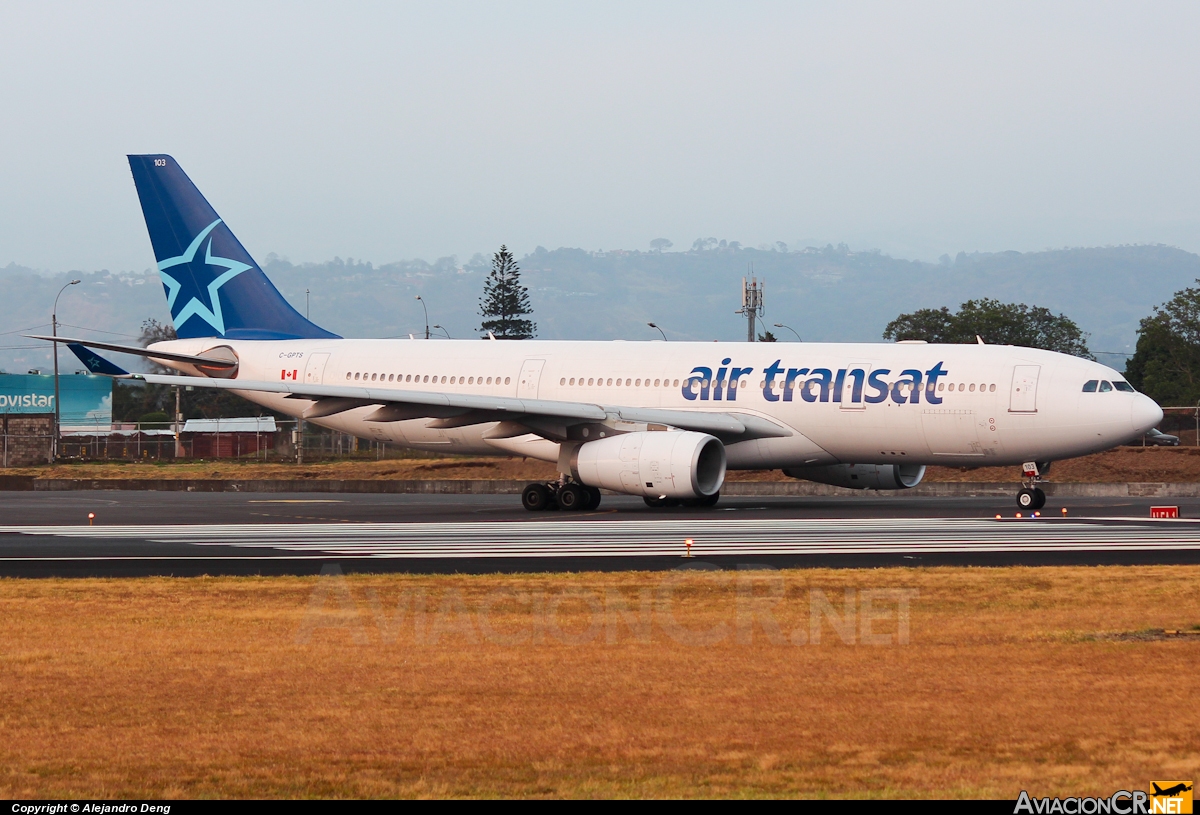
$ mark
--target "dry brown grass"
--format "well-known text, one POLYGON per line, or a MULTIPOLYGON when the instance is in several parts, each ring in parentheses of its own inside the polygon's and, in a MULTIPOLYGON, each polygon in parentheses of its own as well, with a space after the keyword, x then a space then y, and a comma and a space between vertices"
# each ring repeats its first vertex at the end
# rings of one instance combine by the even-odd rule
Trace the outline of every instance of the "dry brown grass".
MULTIPOLYGON (((510 458, 457 458, 324 461, 302 465, 228 460, 156 464, 141 462, 77 463, 3 470, 3 474, 28 475, 45 478, 90 479, 267 479, 332 480, 347 479, 381 480, 474 479, 533 480, 557 478, 556 466, 545 462, 510 458)), ((1200 482, 1200 448, 1150 448, 1124 447, 1087 457, 1055 463, 1049 480, 1065 482, 1200 482)), ((1018 482, 1021 476, 1017 467, 967 469, 929 467, 926 481, 1018 482)), ((779 470, 760 471, 730 471, 727 477, 732 481, 789 481, 779 470)))
POLYGON ((555 465, 539 461, 500 457, 494 458, 445 457, 424 459, 344 460, 320 461, 300 465, 284 462, 263 462, 228 460, 186 461, 175 463, 124 462, 74 463, 2 470, 1 474, 28 475, 43 478, 77 479, 199 479, 246 480, 271 479, 320 480, 354 480, 496 479, 533 480, 558 478, 555 465))
MULTIPOLYGON (((1200 624, 1196 587, 1200 567, 1118 567, 620 574, 0 581, 0 796, 62 796, 998 796, 1106 793, 1144 787, 1151 778, 1194 778, 1200 768, 1200 714, 1195 706, 1200 638, 1160 640, 1109 635, 1200 624), (760 624, 737 642, 738 579, 761 595, 782 581, 787 597, 772 610, 784 635, 808 624, 810 590, 821 589, 840 606, 844 589, 913 588, 909 645, 846 644, 826 624, 821 644, 773 643, 760 624), (654 623, 645 641, 623 624, 582 644, 569 644, 544 625, 547 609, 569 589, 602 599, 617 591, 636 611, 644 589, 656 600, 654 623), (430 615, 420 636, 411 619, 379 628, 368 599, 374 595, 386 614, 404 593, 425 592, 427 609, 456 608, 456 597, 472 617, 452 616, 461 630, 434 634, 430 615), (663 627, 663 580, 678 580, 670 601, 675 620, 692 631, 729 625, 729 636, 716 645, 685 644, 663 627), (488 595, 495 601, 487 620, 501 634, 531 632, 533 642, 505 646, 480 636, 480 609, 488 595), (358 608, 359 628, 324 626, 353 618, 339 609, 337 587, 346 587, 358 608), (308 606, 318 584, 327 595, 319 613, 308 606)), ((581 601, 566 600, 553 620, 569 635, 586 630, 592 612, 581 601)), ((898 631, 894 604, 877 630, 898 631)))
MULTIPOLYGON (((1151 447, 1120 447, 1109 451, 1081 458, 1054 462, 1048 480, 1063 482, 1111 483, 1118 482, 1163 482, 1180 483, 1200 481, 1200 448, 1190 447, 1167 448, 1151 447)), ((1020 480, 1017 467, 966 469, 930 467, 926 480, 941 481, 1001 482, 1020 480)))

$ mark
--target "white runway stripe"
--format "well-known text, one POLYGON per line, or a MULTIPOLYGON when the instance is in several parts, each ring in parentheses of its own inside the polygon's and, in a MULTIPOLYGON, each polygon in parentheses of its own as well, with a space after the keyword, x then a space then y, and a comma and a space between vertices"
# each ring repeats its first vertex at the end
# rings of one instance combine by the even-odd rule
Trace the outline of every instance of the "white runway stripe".
POLYGON ((1140 519, 928 519, 753 520, 701 517, 690 519, 622 521, 565 520, 494 523, 456 523, 121 526, 89 527, 0 527, 0 532, 66 538, 77 545, 90 541, 142 540, 147 542, 233 547, 255 551, 254 556, 333 556, 365 558, 482 558, 679 556, 685 552, 684 538, 692 538, 695 556, 818 555, 1174 550, 1200 550, 1200 523, 1192 521, 1148 521, 1140 519))

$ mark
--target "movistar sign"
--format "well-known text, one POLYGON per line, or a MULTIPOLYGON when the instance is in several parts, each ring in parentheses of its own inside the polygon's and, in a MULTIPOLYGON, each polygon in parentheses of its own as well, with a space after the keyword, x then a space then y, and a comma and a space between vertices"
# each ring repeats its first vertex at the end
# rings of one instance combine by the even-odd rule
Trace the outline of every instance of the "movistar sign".
MULTIPOLYGON (((110 377, 72 374, 60 376, 61 415, 63 426, 110 427, 112 420, 112 395, 113 381, 110 377)), ((49 375, 28 375, 0 374, 0 414, 46 414, 54 411, 54 377, 49 375)))

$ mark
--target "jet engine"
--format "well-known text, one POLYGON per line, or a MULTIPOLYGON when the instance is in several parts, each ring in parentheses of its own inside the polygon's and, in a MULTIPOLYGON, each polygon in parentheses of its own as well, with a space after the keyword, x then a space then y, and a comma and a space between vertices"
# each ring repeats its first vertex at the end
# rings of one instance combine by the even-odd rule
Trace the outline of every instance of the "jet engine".
POLYGON ((700 498, 715 495, 722 487, 726 470, 725 446, 713 436, 691 431, 637 431, 585 443, 571 455, 571 472, 575 479, 586 485, 634 495, 688 499, 700 498))
POLYGON ((905 464, 842 464, 812 467, 789 468, 782 471, 789 477, 854 489, 895 490, 905 489, 917 486, 923 478, 926 469, 925 465, 905 464))

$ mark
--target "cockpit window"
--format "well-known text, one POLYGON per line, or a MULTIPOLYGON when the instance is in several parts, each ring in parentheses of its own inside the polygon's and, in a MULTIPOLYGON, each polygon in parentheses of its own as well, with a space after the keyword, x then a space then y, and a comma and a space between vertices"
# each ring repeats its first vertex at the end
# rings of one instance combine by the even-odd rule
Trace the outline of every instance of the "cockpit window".
POLYGON ((1083 392, 1092 393, 1096 392, 1099 383, 1098 380, 1091 380, 1084 383, 1082 390, 1083 392))
POLYGON ((1100 392, 1109 392, 1113 390, 1112 384, 1108 381, 1101 381, 1099 389, 1100 392))
POLYGON ((1117 391, 1126 392, 1135 392, 1135 390, 1128 382, 1122 381, 1114 381, 1113 384, 1117 391))

